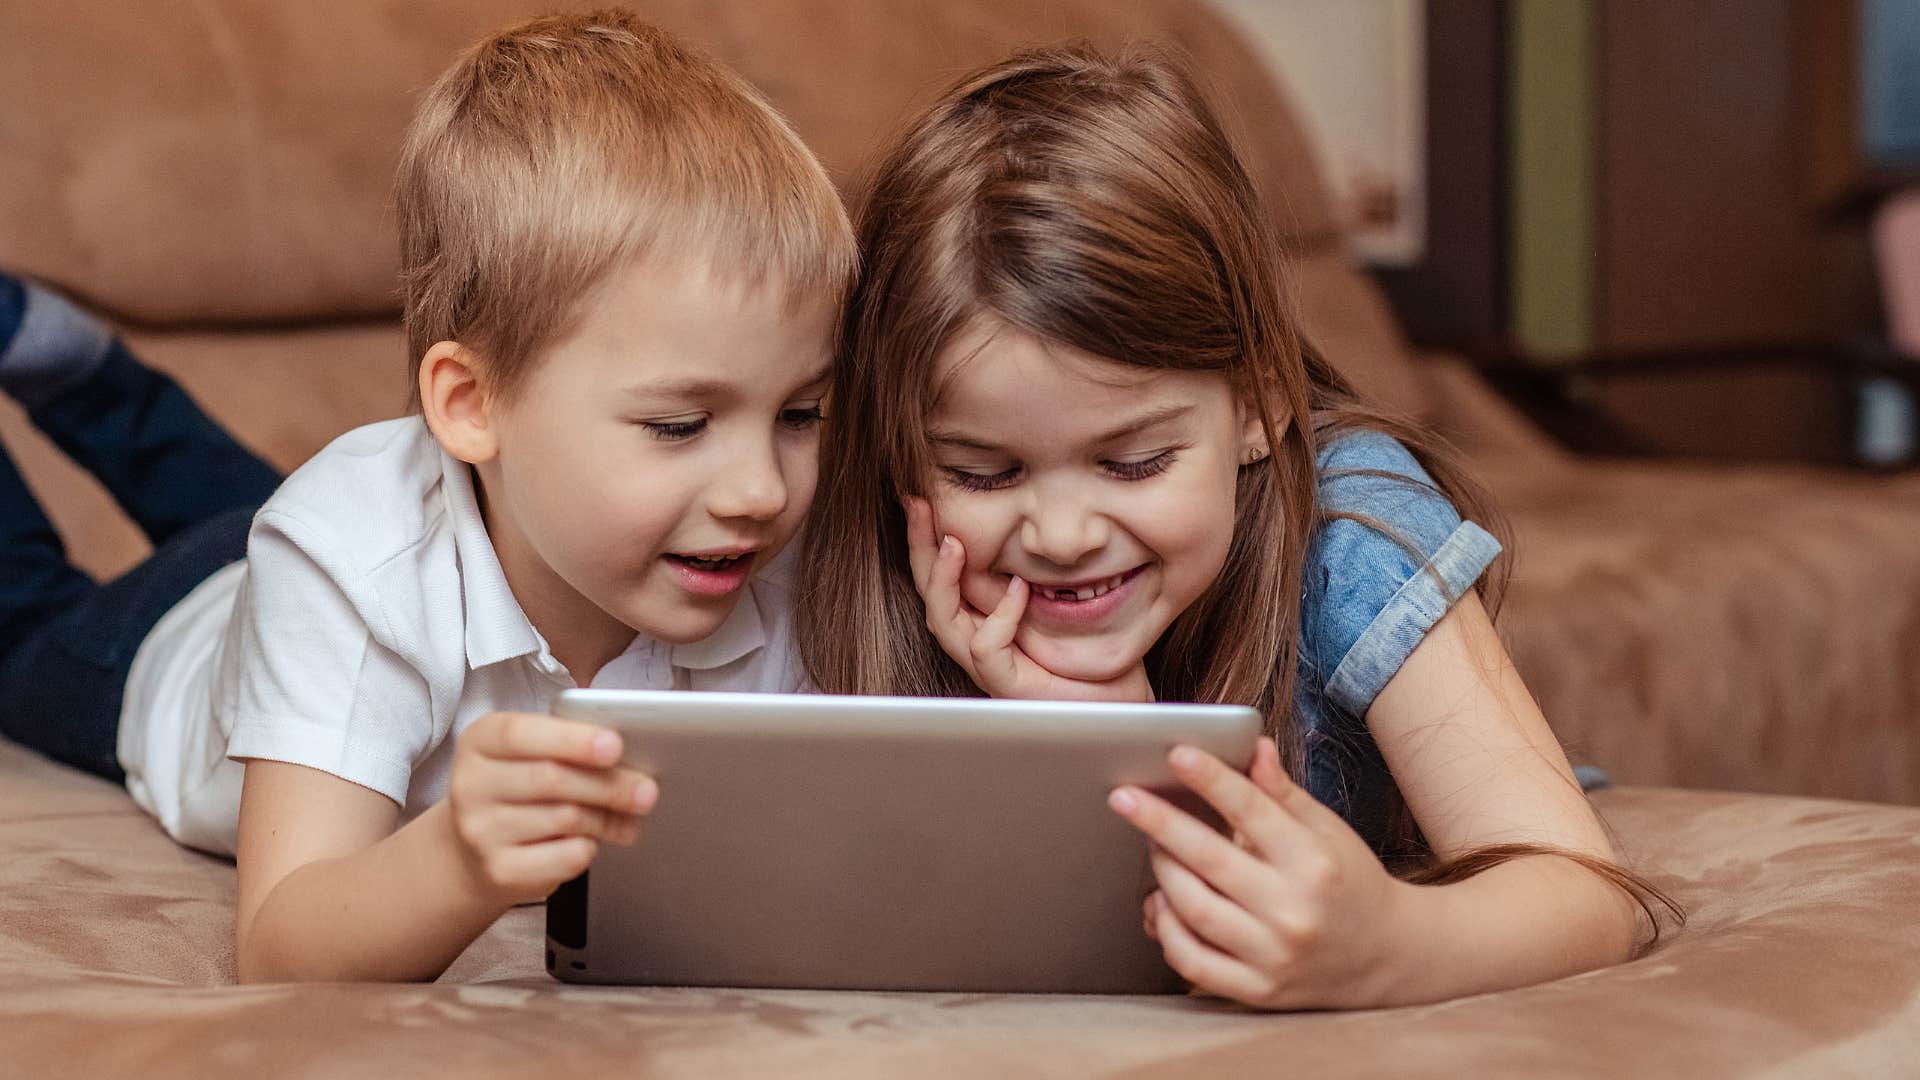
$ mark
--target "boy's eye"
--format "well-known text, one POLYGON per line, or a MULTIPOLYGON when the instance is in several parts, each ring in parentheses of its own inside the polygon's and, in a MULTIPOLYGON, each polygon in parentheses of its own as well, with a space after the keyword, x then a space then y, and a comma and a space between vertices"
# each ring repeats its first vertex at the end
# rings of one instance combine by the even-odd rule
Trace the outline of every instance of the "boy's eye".
POLYGON ((707 424, 707 419, 703 417, 681 420, 651 421, 639 421, 640 426, 647 430, 650 435, 664 441, 680 441, 690 438, 704 430, 707 424))
POLYGON ((1167 449, 1149 458, 1137 461, 1109 461, 1104 463, 1104 467, 1116 478, 1129 481, 1143 480, 1162 473, 1174 463, 1176 456, 1176 449, 1167 449))
POLYGON ((795 428, 805 428, 814 426, 822 422, 825 418, 822 405, 817 404, 807 407, 786 409, 780 413, 780 423, 795 428))
POLYGON ((997 473, 989 474, 978 473, 955 467, 942 466, 941 470, 946 479, 955 486, 963 490, 972 491, 988 491, 1007 486, 1018 476, 1019 471, 1018 467, 1010 468, 997 473))

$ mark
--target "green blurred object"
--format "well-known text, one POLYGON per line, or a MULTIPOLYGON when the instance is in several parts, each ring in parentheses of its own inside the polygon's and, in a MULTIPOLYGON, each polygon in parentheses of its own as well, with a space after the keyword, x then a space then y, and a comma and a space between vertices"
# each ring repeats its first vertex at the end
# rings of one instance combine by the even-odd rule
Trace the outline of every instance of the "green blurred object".
POLYGON ((1509 74, 1508 117, 1511 206, 1509 283, 1513 338, 1528 354, 1545 357, 1584 353, 1594 344, 1596 27, 1594 9, 1583 0, 1517 0, 1508 7, 1509 74))

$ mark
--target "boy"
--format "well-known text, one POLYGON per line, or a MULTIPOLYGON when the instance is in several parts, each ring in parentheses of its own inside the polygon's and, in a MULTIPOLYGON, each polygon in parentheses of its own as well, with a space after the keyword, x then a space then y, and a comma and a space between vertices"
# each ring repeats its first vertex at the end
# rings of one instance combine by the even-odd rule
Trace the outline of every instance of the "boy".
POLYGON ((784 577, 771 563, 799 526, 813 495, 820 413, 835 321, 854 260, 851 230, 827 175, 773 110, 737 76, 622 12, 540 19, 475 46, 438 80, 417 111, 398 173, 403 289, 418 414, 349 431, 281 484, 158 377, 52 294, 13 285, 13 326, 0 297, 0 386, 115 493, 156 542, 151 561, 98 589, 72 569, 8 462, 1 461, 0 697, 8 736, 127 784, 135 799, 183 843, 238 856, 237 955, 241 979, 432 979, 510 905, 540 898, 585 868, 600 842, 631 843, 658 793, 651 779, 620 767, 617 734, 542 715, 555 691, 577 685, 794 690, 784 577))

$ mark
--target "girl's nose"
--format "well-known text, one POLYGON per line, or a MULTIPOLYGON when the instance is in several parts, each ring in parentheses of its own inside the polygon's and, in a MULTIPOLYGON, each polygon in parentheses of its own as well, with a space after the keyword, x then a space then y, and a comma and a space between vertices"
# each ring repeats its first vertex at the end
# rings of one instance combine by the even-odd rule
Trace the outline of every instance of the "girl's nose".
POLYGON ((1063 569, 1073 567, 1106 545, 1109 529, 1105 519, 1083 500, 1070 497, 1050 497, 1044 492, 1037 492, 1021 524, 1021 542, 1029 554, 1063 569))

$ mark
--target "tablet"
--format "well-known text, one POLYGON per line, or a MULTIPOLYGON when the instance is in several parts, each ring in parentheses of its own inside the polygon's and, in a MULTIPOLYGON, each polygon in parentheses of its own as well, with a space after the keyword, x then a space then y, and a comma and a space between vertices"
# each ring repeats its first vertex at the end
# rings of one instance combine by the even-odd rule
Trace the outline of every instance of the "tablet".
POLYGON ((1106 805, 1113 786, 1139 784, 1199 813, 1200 801, 1175 780, 1165 758, 1175 743, 1194 744, 1244 771, 1261 725, 1257 711, 1247 707, 569 689, 557 698, 553 715, 616 727, 626 739, 626 763, 658 778, 661 797, 633 847, 603 846, 588 871, 552 894, 547 907, 547 968, 557 979, 587 983, 837 989, 1083 993, 1178 992, 1183 986, 1143 930, 1142 901, 1155 888, 1145 839, 1106 805))

